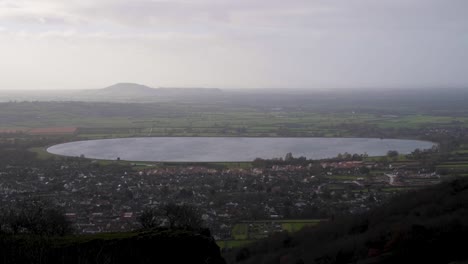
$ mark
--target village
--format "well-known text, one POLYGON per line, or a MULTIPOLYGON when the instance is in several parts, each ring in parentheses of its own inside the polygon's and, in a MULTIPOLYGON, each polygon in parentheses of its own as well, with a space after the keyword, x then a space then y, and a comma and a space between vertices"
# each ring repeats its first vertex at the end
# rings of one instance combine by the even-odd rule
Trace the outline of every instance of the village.
POLYGON ((233 226, 244 221, 277 221, 283 219, 332 219, 347 213, 361 213, 385 202, 396 193, 438 183, 442 178, 434 171, 424 169, 418 161, 398 161, 386 158, 373 161, 331 159, 319 161, 301 160, 301 164, 281 160, 273 161, 276 165, 260 166, 254 162, 250 167, 215 167, 207 165, 171 166, 160 164, 131 164, 123 165, 117 162, 103 165, 96 161, 80 158, 51 159, 39 162, 29 162, 25 159, 23 164, 3 164, 0 168, 0 199, 5 206, 12 205, 18 201, 26 199, 44 199, 62 208, 66 216, 73 224, 77 233, 91 233, 135 230, 141 227, 138 218, 146 208, 155 208, 168 202, 192 204, 197 208, 205 224, 211 231, 216 239, 233 239, 233 226))

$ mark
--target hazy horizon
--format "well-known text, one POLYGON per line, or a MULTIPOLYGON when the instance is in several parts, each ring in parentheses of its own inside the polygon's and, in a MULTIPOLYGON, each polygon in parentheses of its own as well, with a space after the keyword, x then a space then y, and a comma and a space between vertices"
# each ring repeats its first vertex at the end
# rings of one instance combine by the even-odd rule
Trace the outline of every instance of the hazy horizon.
POLYGON ((448 1, 436 0, 352 0, 348 1, 330 0, 309 1, 305 0, 286 1, 276 0, 131 0, 70 1, 48 0, 0 0, 0 90, 79 90, 103 88, 122 81, 139 83, 153 87, 195 87, 229 89, 262 89, 329 90, 372 89, 376 90, 399 89, 466 89, 468 85, 468 55, 467 51, 468 2, 461 0, 448 1))
MULTIPOLYGON (((224 88, 220 87, 201 87, 191 86, 177 87, 155 86, 150 86, 143 83, 138 83, 136 82, 131 84, 143 85, 153 89, 179 89, 183 90, 188 89, 218 89, 225 92, 277 92, 286 93, 290 92, 301 93, 301 92, 308 93, 332 93, 341 94, 352 93, 373 92, 377 93, 386 92, 418 92, 422 91, 427 92, 438 92, 442 91, 447 92, 468 91, 468 85, 455 87, 456 86, 435 86, 431 87, 427 86, 417 87, 385 87, 381 86, 371 87, 355 87, 351 86, 345 87, 327 87, 329 88, 321 87, 312 88, 290 87, 245 87, 241 88, 231 87, 224 88)), ((10 89, 6 88, 4 89, 0 88, 0 91, 4 93, 18 93, 18 94, 30 92, 46 93, 61 92, 69 93, 86 92, 101 90, 120 83, 121 82, 116 82, 112 85, 108 85, 101 87, 94 86, 83 88, 78 88, 74 87, 70 88, 47 88, 43 87, 10 89)))

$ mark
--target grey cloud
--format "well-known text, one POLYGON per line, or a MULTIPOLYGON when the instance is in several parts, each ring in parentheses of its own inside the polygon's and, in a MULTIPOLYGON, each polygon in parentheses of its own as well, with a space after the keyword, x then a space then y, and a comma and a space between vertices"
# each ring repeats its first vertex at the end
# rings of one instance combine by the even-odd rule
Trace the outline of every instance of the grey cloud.
MULTIPOLYGON (((273 86, 278 87, 393 86, 468 85, 468 77, 464 72, 468 67, 467 38, 468 22, 468 1, 464 0, 218 0, 22 0, 9 1, 0 0, 0 37, 16 30, 24 36, 55 39, 39 52, 53 54, 57 49, 62 52, 51 67, 60 68, 59 63, 80 62, 75 68, 85 75, 91 71, 96 80, 110 82, 117 72, 122 76, 137 76, 144 80, 152 81, 155 69, 161 73, 155 82, 163 85, 214 86, 225 84, 232 86, 273 86), (102 66, 97 69, 76 58, 73 54, 82 55, 79 50, 86 50, 90 61, 102 66), (180 83, 173 83, 181 68, 186 73, 180 83), (111 59, 119 63, 104 64, 111 59), (55 44, 55 50, 47 46, 55 44)), ((36 48, 34 38, 16 54, 36 48)), ((4 53, 17 48, 4 41, 4 53)), ((42 65, 38 65, 34 72, 40 72, 42 65)), ((67 77, 72 79, 73 71, 67 77)))
POLYGON ((368 0, 326 0, 308 1, 298 0, 294 1, 272 0, 194 0, 188 1, 176 0, 168 1, 141 0, 123 1, 119 0, 83 1, 71 0, 67 5, 58 0, 18 0, 18 5, 11 1, 3 1, 4 5, 14 5, 14 11, 5 11, 4 6, 0 10, 0 21, 17 19, 23 23, 35 23, 41 21, 51 25, 75 26, 79 25, 100 28, 108 28, 110 23, 116 26, 125 26, 141 28, 148 30, 182 31, 193 30, 237 30, 237 31, 267 28, 281 30, 343 30, 437 30, 466 28, 468 19, 465 13, 468 8, 468 2, 463 0, 444 1, 440 0, 386 0, 382 1, 368 0), (42 1, 45 7, 40 7, 42 1))

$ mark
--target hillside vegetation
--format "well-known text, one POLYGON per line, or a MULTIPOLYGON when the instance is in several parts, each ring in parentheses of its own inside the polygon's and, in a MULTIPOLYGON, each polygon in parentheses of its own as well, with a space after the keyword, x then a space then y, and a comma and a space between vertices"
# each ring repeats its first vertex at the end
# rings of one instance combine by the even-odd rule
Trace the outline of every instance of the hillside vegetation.
POLYGON ((468 234, 468 179, 460 179, 422 190, 405 194, 397 197, 387 204, 364 215, 334 220, 315 228, 306 229, 298 233, 291 235, 285 233, 277 235, 247 248, 243 248, 227 254, 229 263, 355 263, 449 263, 468 260, 468 253, 465 242, 468 234))
POLYGON ((220 254, 219 248, 211 237, 201 233, 185 230, 156 229, 151 231, 141 232, 87 235, 60 237, 55 238, 27 235, 20 236, 0 235, 0 263, 24 263, 51 264, 58 263, 77 264, 100 263, 111 263, 115 264, 124 263, 192 263, 209 264, 225 263, 220 254))

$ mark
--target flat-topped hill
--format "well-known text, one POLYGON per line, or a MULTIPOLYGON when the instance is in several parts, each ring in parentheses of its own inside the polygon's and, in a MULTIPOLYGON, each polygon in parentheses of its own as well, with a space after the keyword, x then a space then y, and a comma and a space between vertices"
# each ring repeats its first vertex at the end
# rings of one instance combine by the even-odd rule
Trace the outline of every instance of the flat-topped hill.
POLYGON ((158 94, 157 89, 152 88, 144 85, 133 83, 119 83, 102 89, 94 90, 92 92, 97 95, 122 96, 154 96, 158 94))
POLYGON ((218 93, 222 90, 215 88, 153 88, 145 85, 133 83, 118 83, 116 84, 105 88, 94 90, 88 90, 87 93, 98 97, 102 96, 111 97, 129 97, 133 98, 138 97, 151 97, 177 95, 192 95, 197 94, 218 93))

